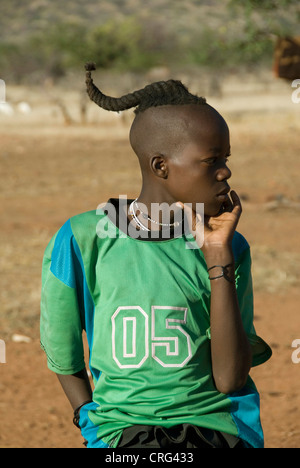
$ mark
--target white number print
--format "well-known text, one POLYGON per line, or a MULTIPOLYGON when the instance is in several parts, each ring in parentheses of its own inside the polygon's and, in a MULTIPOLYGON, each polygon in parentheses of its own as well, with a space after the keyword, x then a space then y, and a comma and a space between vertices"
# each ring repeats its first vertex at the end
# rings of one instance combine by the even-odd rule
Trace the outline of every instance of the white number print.
MULTIPOLYGON (((181 326, 186 324, 188 309, 186 308, 167 306, 152 306, 151 311, 151 357, 163 367, 182 367, 192 358, 191 343, 190 336, 181 326)), ((122 306, 117 309, 111 318, 112 322, 112 350, 113 358, 120 368, 140 368, 148 358, 150 354, 149 349, 149 318, 146 312, 140 306, 122 306)))
POLYGON ((182 328, 179 324, 186 324, 187 314, 187 308, 160 306, 152 306, 152 356, 162 367, 183 367, 190 359, 192 355, 191 350, 190 337, 182 328), (172 318, 166 318, 165 315, 169 313, 172 309, 172 318), (162 332, 166 336, 160 336, 162 332), (183 319, 179 318, 183 316, 183 319))
POLYGON ((142 308, 138 306, 130 306, 128 307, 118 307, 111 319, 112 321, 112 351, 114 360, 120 368, 140 368, 148 357, 148 316, 142 308), (144 336, 144 340, 137 340, 137 329, 140 336, 144 336), (122 331, 122 340, 120 340, 120 331, 122 331), (115 336, 118 331, 117 337, 115 336))

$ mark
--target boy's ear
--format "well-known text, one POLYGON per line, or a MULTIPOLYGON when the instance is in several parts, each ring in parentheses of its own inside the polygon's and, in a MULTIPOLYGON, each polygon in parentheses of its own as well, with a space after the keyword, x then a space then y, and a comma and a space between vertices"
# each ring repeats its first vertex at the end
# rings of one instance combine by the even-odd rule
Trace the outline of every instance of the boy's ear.
POLYGON ((152 172, 158 177, 166 179, 168 176, 168 169, 166 161, 163 155, 157 155, 152 158, 150 162, 152 172))

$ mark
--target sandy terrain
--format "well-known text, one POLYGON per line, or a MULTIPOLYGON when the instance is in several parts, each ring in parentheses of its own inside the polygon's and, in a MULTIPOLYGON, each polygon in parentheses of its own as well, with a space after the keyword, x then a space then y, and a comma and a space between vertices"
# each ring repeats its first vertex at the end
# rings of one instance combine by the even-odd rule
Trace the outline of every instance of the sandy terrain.
MULTIPOLYGON (((17 88, 13 92, 15 103, 24 99, 24 92, 32 107, 32 113, 24 115, 18 111, 12 116, 0 116, 1 223, 0 238, 0 338, 6 341, 6 364, 0 364, 0 448, 21 447, 82 447, 82 440, 78 431, 72 424, 72 411, 54 375, 47 370, 45 357, 39 346, 39 308, 41 263, 44 249, 53 234, 72 215, 95 208, 110 197, 125 194, 129 197, 137 196, 140 185, 140 175, 136 159, 128 143, 128 123, 108 115, 98 114, 91 108, 87 125, 79 122, 77 104, 78 96, 68 96, 69 111, 77 122, 66 127, 58 106, 42 103, 42 95, 36 91, 17 88), (30 342, 15 342, 15 333, 30 337, 30 342)), ((223 82, 223 96, 206 96, 225 116, 231 129, 232 139, 231 169, 233 173, 231 185, 242 195, 244 209, 238 230, 248 239, 252 247, 255 296, 255 324, 257 331, 273 348, 273 358, 267 363, 251 372, 261 395, 262 420, 267 448, 292 448, 300 446, 300 404, 299 381, 300 365, 292 362, 292 341, 300 338, 299 302, 300 258, 299 242, 300 222, 300 167, 299 150, 300 106, 291 102, 292 89, 289 84, 278 82, 267 74, 262 77, 230 78, 223 82)))

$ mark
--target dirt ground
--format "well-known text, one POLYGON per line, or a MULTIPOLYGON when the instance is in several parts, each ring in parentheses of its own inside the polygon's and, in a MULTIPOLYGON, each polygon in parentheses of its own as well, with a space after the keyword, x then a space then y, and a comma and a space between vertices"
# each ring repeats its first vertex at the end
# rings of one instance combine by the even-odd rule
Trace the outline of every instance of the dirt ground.
MULTIPOLYGON (((81 124, 78 119, 71 125, 65 125, 60 109, 42 102, 42 93, 16 88, 13 93, 15 102, 23 100, 25 90, 32 107, 31 114, 22 114, 17 109, 12 116, 0 115, 0 166, 1 170, 0 205, 1 226, 0 235, 0 338, 6 342, 6 364, 0 364, 0 448, 42 448, 83 447, 80 432, 72 425, 72 411, 54 375, 47 369, 45 357, 39 346, 39 312, 41 263, 44 250, 52 235, 72 215, 95 208, 110 197, 127 194, 128 198, 138 195, 141 180, 136 159, 128 143, 128 122, 91 111, 87 124, 81 124), (18 342, 15 334, 26 336, 26 341, 18 342)), ((289 84, 275 81, 268 73, 263 80, 255 77, 229 78, 224 82, 222 96, 212 95, 209 101, 223 113, 231 129, 232 153, 230 167, 233 173, 231 184, 243 198, 243 213, 238 230, 248 239, 252 249, 255 296, 255 324, 257 331, 273 348, 273 356, 269 362, 253 370, 251 374, 261 394, 261 408, 266 448, 295 448, 300 446, 300 397, 299 386, 300 364, 292 363, 292 341, 300 338, 299 304, 300 256, 299 243, 300 221, 300 165, 299 152, 300 106, 291 102, 292 89, 289 84)), ((73 102, 75 111, 76 99, 69 96, 68 103, 73 102)))

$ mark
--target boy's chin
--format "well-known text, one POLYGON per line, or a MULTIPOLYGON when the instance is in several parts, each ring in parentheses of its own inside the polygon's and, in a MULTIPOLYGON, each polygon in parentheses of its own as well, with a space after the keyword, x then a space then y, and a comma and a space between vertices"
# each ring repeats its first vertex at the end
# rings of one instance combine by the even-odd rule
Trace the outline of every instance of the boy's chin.
POLYGON ((213 207, 207 210, 205 210, 205 216, 208 217, 216 217, 220 215, 224 212, 224 206, 222 203, 222 205, 217 207, 213 207))

